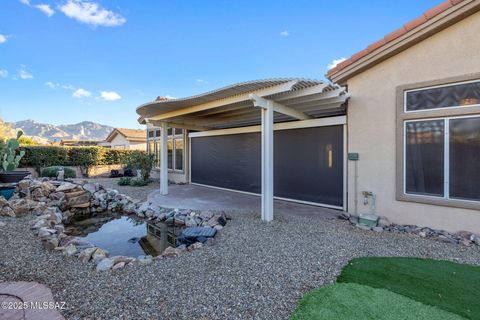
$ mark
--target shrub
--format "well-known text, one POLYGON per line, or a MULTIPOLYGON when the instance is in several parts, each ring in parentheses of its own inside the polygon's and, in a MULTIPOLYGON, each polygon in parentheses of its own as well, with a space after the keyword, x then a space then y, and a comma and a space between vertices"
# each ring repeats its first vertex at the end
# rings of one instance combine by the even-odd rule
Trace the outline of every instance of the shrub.
POLYGON ((154 156, 139 151, 135 151, 125 158, 125 162, 127 166, 132 168, 134 170, 141 170, 141 178, 146 181, 149 179, 151 170, 152 170, 154 163, 154 156))
POLYGON ((118 182, 118 185, 121 186, 126 186, 130 185, 132 178, 130 177, 121 177, 118 182))
MULTIPOLYGON (((57 177, 58 171, 60 171, 61 167, 62 166, 53 166, 45 168, 44 168, 41 173, 41 176, 44 177, 57 177)), ((76 171, 71 168, 64 167, 64 177, 67 178, 76 178, 76 171)))
POLYGON ((139 187, 148 185, 148 180, 145 180, 141 178, 136 177, 138 178, 132 178, 130 182, 130 186, 137 187, 139 187))
POLYGON ((21 148, 25 151, 25 155, 20 162, 20 166, 25 167, 35 167, 37 170, 42 167, 57 166, 79 166, 88 171, 89 166, 100 165, 109 165, 125 163, 126 159, 130 154, 135 153, 145 154, 144 152, 119 149, 112 149, 94 146, 92 147, 74 147, 52 146, 25 146, 21 148))

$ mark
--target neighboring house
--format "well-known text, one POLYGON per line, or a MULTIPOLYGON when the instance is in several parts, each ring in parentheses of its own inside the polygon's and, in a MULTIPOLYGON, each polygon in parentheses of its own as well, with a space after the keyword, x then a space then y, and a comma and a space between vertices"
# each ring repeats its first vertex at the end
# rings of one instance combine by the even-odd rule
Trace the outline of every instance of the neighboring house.
POLYGON ((149 151, 156 154, 161 178, 161 194, 168 193, 167 179, 262 195, 262 218, 268 221, 273 218, 273 197, 362 214, 375 212, 397 223, 436 227, 452 231, 467 230, 480 232, 480 104, 480 0, 452 1, 441 4, 329 71, 328 76, 335 85, 322 81, 291 78, 249 81, 191 97, 170 100, 158 99, 138 107, 139 122, 148 126, 149 151))
POLYGON ((60 143, 61 146, 98 146, 100 142, 101 141, 85 140, 61 140, 60 143))
POLYGON ((120 149, 139 150, 146 151, 147 147, 146 140, 147 142, 146 134, 146 130, 136 129, 115 128, 108 136, 105 140, 101 145, 105 147, 120 149))

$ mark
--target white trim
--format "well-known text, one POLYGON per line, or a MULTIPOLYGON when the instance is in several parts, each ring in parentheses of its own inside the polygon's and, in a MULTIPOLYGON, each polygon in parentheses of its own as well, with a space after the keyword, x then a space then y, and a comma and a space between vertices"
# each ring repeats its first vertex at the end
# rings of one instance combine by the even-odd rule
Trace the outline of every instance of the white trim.
MULTIPOLYGON (((343 210, 342 206, 337 206, 325 204, 306 201, 274 196, 274 199, 284 201, 302 204, 308 205, 333 209, 339 210, 343 210)), ((209 188, 227 191, 233 192, 260 197, 261 197, 261 194, 250 192, 232 189, 214 186, 191 182, 190 184, 193 185, 209 188)))
POLYGON ((480 105, 480 104, 475 104, 462 106, 456 105, 458 106, 452 106, 440 108, 433 108, 418 110, 412 110, 408 111, 407 108, 407 93, 420 91, 439 88, 454 86, 459 85, 472 83, 476 83, 476 82, 480 83, 480 79, 474 79, 476 80, 471 80, 465 81, 455 82, 432 86, 430 86, 418 88, 406 90, 404 92, 404 98, 403 100, 404 104, 403 108, 404 113, 414 113, 430 111, 442 110, 449 109, 460 108, 479 107, 480 105))
MULTIPOLYGON (((283 130, 303 128, 317 127, 339 125, 346 125, 346 116, 337 116, 335 117, 330 117, 315 119, 278 123, 274 124, 274 130, 283 130)), ((189 133, 189 137, 192 138, 210 136, 224 135, 237 134, 257 132, 261 132, 261 124, 256 126, 252 126, 235 128, 215 130, 200 132, 193 132, 189 133)))

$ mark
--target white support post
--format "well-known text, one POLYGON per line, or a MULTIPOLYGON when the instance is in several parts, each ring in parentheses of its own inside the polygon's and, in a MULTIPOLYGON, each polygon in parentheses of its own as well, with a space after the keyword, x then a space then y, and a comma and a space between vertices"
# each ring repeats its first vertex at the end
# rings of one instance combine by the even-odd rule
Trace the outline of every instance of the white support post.
POLYGON ((266 108, 262 108, 262 220, 269 222, 273 220, 273 215, 274 195, 273 190, 274 182, 273 178, 274 158, 273 154, 274 140, 274 112, 273 101, 268 101, 266 108))
POLYGON ((264 99, 252 94, 249 96, 255 107, 261 107, 261 116, 262 120, 261 129, 261 170, 262 174, 261 181, 262 184, 261 189, 261 216, 262 220, 268 222, 273 220, 274 200, 274 154, 274 111, 275 101, 264 99))
POLYGON ((161 131, 161 142, 160 165, 160 195, 167 195, 168 193, 168 142, 167 123, 163 121, 160 125, 161 131))

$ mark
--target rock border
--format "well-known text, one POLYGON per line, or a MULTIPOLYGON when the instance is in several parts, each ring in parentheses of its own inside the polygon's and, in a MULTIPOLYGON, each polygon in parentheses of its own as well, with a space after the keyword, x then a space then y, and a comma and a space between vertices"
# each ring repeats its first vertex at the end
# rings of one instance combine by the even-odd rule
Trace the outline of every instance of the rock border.
POLYGON ((347 221, 352 225, 364 230, 378 232, 406 233, 415 235, 420 237, 448 243, 456 244, 467 247, 472 246, 480 246, 480 236, 468 231, 460 231, 456 233, 451 233, 444 230, 440 230, 428 227, 422 227, 414 225, 404 225, 391 223, 387 217, 381 216, 379 218, 376 226, 372 227, 366 225, 359 222, 359 217, 347 212, 343 212, 337 217, 341 220, 347 221))
POLYGON ((205 238, 203 242, 198 242, 188 245, 181 245, 177 247, 167 247, 162 254, 156 257, 148 256, 129 257, 123 256, 117 256, 109 257, 109 253, 105 250, 95 246, 82 238, 65 234, 65 225, 75 217, 95 214, 107 211, 117 212, 127 215, 134 215, 147 221, 162 222, 188 228, 193 227, 214 228, 213 234, 221 230, 230 218, 223 211, 217 212, 207 210, 198 212, 188 209, 174 209, 161 207, 150 202, 140 202, 120 193, 114 189, 105 188, 98 183, 48 180, 47 178, 37 179, 28 178, 19 182, 13 197, 8 201, 0 196, 0 216, 19 217, 32 213, 34 217, 30 222, 31 229, 42 242, 45 249, 62 252, 66 256, 76 256, 81 263, 94 262, 96 271, 119 270, 129 266, 150 264, 155 260, 160 260, 167 257, 176 257, 183 253, 202 248, 204 245, 211 246, 216 242, 213 237, 205 238))

